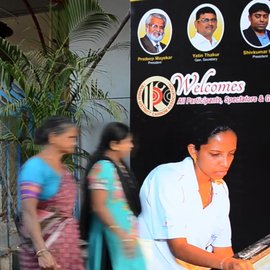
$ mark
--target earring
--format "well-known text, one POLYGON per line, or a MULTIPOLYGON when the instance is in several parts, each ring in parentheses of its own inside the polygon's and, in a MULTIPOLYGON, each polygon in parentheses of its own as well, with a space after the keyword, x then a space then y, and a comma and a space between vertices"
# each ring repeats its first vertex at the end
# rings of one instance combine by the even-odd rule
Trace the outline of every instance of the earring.
POLYGON ((195 165, 197 162, 197 156, 194 156, 193 159, 195 165))

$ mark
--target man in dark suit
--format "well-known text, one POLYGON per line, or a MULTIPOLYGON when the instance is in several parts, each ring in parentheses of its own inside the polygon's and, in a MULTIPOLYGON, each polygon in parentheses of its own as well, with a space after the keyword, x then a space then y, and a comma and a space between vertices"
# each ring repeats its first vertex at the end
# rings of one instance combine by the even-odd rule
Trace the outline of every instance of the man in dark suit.
POLYGON ((270 31, 265 28, 267 27, 269 20, 269 14, 270 10, 268 5, 264 3, 254 3, 249 9, 249 15, 248 17, 250 22, 250 26, 247 29, 243 30, 243 34, 246 40, 251 44, 255 46, 262 47, 263 47, 270 44, 270 31))
POLYGON ((163 39, 164 35, 164 31, 166 24, 166 18, 163 14, 155 13, 151 13, 147 18, 145 22, 146 29, 146 33, 144 37, 140 38, 141 45, 145 48, 144 49, 150 53, 157 54, 163 51, 166 46, 166 44, 162 43, 161 40, 163 39))

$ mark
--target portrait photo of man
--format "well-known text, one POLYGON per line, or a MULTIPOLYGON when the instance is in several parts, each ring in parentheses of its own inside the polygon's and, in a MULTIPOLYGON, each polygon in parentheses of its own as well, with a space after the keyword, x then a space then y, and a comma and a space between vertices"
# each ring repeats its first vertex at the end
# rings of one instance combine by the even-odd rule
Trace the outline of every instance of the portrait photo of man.
POLYGON ((197 10, 195 18, 194 25, 196 29, 196 32, 194 36, 190 38, 190 41, 195 48, 201 51, 209 51, 213 49, 218 45, 218 41, 216 39, 213 35, 217 29, 217 25, 218 21, 216 12, 212 7, 208 6, 203 6, 197 10))
POLYGON ((163 42, 164 37, 165 33, 165 28, 167 23, 167 19, 165 15, 161 13, 155 12, 153 12, 148 15, 145 20, 145 32, 144 36, 139 39, 141 45, 144 50, 151 54, 158 54, 162 52, 163 52, 167 45, 163 42))
POLYGON ((270 32, 267 28, 269 21, 269 14, 270 10, 268 5, 264 3, 256 2, 258 3, 252 4, 248 10, 248 19, 250 24, 249 27, 243 30, 243 36, 248 43, 253 46, 258 47, 264 47, 270 44, 270 32))

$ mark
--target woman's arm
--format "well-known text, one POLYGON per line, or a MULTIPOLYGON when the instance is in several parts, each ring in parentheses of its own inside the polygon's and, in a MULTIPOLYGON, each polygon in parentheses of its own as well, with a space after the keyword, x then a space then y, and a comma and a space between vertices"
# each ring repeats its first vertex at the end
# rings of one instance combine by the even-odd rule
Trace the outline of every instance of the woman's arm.
POLYGON ((100 190, 96 189, 91 191, 91 197, 92 209, 93 211, 107 227, 111 229, 121 240, 132 238, 130 235, 117 224, 116 223, 113 217, 110 213, 106 206, 107 191, 105 190, 100 190))
POLYGON ((44 241, 42 237, 40 225, 38 221, 37 210, 38 199, 30 198, 28 199, 22 200, 22 215, 24 227, 25 227, 31 239, 35 250, 37 251, 42 249, 46 249, 46 246, 44 241))
POLYGON ((54 270, 59 269, 60 266, 56 264, 56 263, 50 252, 48 251, 41 233, 41 230, 39 222, 38 223, 37 208, 38 200, 33 198, 29 198, 29 199, 22 200, 22 209, 21 207, 22 214, 22 218, 23 224, 26 230, 30 237, 33 244, 33 246, 37 253, 36 254, 38 258, 39 264, 42 268, 47 269, 52 269, 54 270))
POLYGON ((233 252, 231 247, 223 248, 215 248, 214 253, 211 253, 204 250, 195 246, 188 244, 185 238, 177 238, 173 239, 168 239, 167 241, 170 249, 173 255, 178 259, 194 265, 218 269, 229 270, 252 270, 253 268, 250 262, 238 259, 232 258, 233 252))
POLYGON ((116 222, 106 206, 107 192, 106 190, 94 189, 95 190, 91 190, 91 206, 93 211, 105 225, 119 237, 127 254, 128 255, 132 255, 134 251, 136 244, 135 238, 119 226, 116 222))

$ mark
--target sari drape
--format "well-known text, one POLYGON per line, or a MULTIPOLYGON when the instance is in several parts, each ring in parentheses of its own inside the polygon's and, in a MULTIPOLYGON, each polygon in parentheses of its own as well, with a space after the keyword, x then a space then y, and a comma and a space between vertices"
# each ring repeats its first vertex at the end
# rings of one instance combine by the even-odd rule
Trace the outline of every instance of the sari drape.
MULTIPOLYGON (((38 216, 38 220, 40 224, 42 236, 47 247, 54 257, 57 263, 61 266, 61 270, 85 270, 82 256, 82 252, 80 249, 78 226, 77 222, 73 216, 73 209, 75 201, 76 187, 74 180, 71 174, 65 170, 62 176, 60 188, 58 192, 53 197, 48 200, 39 202, 37 212, 38 216)), ((21 226, 21 236, 22 242, 19 249, 19 256, 20 270, 39 270, 41 269, 38 264, 38 260, 36 256, 36 251, 33 246, 30 238, 24 226, 21 226)))

